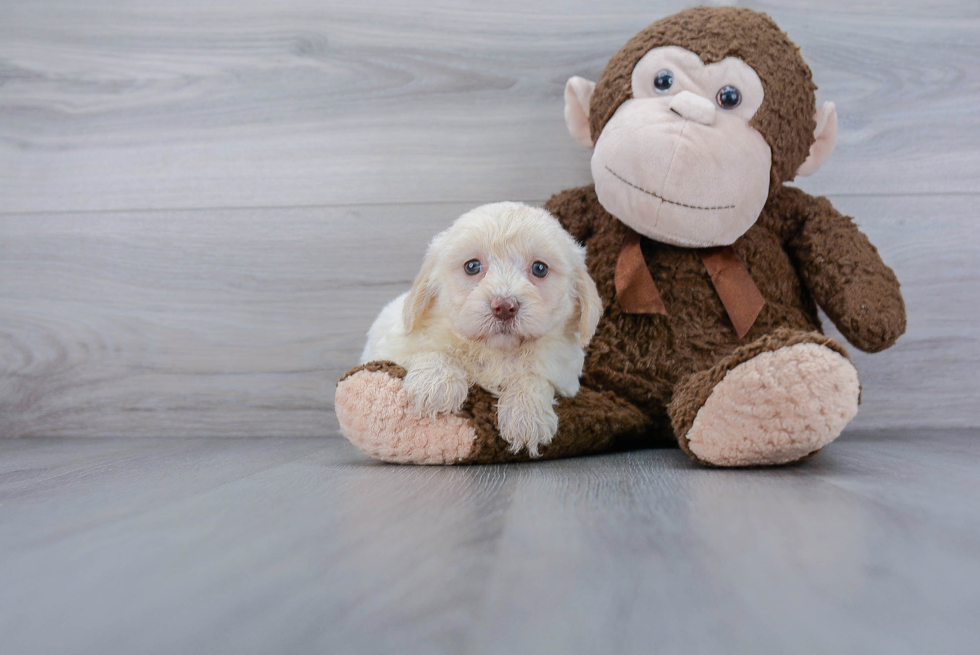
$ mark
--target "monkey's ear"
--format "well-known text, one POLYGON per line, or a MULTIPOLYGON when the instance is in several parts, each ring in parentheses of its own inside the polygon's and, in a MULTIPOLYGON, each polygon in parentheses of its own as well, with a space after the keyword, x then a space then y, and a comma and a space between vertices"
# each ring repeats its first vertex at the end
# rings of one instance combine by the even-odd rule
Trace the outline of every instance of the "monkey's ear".
POLYGON ((435 267, 435 258, 434 248, 430 245, 422 266, 404 302, 403 309, 403 322, 405 333, 409 334, 418 327, 434 301, 438 292, 438 288, 432 277, 435 267))
POLYGON ((817 125, 815 131, 815 140, 811 146, 807 158, 797 171, 796 175, 805 176, 810 175, 817 171, 820 167, 830 156, 836 144, 838 123, 836 109, 833 102, 824 102, 818 109, 815 117, 817 125))
POLYGON ((589 106, 591 97, 595 87, 595 83, 579 76, 573 76, 567 81, 564 96, 565 101, 564 114, 567 127, 572 137, 585 147, 592 148, 593 144, 589 122, 589 106))

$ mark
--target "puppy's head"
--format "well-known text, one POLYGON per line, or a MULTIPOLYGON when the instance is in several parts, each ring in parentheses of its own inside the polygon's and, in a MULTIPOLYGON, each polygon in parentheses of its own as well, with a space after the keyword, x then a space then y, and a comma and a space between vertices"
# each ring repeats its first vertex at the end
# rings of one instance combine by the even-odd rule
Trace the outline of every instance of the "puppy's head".
POLYGON ((602 311, 601 301, 585 266, 585 252, 548 211, 519 203, 505 202, 481 206, 463 215, 431 241, 422 268, 404 305, 404 327, 408 333, 431 321, 443 321, 460 337, 484 342, 494 348, 509 349, 549 334, 558 334, 578 339, 584 347, 592 338, 602 311))

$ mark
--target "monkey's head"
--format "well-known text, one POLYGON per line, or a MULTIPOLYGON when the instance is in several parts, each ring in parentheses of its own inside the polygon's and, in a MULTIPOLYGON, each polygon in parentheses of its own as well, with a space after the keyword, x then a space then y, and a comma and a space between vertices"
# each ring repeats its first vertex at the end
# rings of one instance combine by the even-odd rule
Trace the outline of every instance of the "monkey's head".
POLYGON ((660 20, 636 35, 611 59, 596 84, 576 76, 568 81, 565 92, 565 119, 573 138, 594 150, 591 167, 599 200, 605 209, 645 237, 685 247, 728 246, 749 229, 758 218, 769 196, 784 182, 816 171, 831 153, 836 141, 837 119, 833 103, 825 103, 817 110, 811 73, 796 47, 768 16, 748 9, 731 7, 696 7, 660 20))

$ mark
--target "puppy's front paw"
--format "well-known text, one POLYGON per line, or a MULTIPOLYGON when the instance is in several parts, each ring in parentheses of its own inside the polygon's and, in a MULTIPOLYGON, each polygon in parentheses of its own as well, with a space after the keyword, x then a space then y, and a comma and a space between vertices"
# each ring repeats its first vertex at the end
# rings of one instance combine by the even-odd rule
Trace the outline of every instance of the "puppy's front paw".
POLYGON ((456 368, 439 366, 410 369, 404 381, 410 402, 420 415, 433 417, 442 413, 455 413, 460 410, 468 395, 468 384, 464 372, 456 368))
POLYGON ((548 445, 556 434, 558 426, 558 418, 553 408, 554 398, 550 386, 546 395, 529 392, 506 393, 502 394, 498 403, 498 426, 501 437, 511 445, 510 450, 515 454, 526 447, 531 457, 539 457, 539 447, 548 445))

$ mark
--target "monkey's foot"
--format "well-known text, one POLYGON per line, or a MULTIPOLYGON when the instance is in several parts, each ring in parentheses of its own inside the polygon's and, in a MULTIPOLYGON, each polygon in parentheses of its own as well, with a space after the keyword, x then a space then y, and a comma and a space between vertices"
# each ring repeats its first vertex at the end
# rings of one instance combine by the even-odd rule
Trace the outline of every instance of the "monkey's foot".
MULTIPOLYGON (((792 344, 772 349, 748 346, 748 350, 763 350, 739 363, 721 362, 708 371, 693 376, 678 388, 678 396, 670 407, 675 429, 682 448, 697 461, 710 465, 730 467, 785 464, 800 460, 814 453, 837 438, 857 412, 860 390, 857 373, 840 346, 823 335, 794 335, 792 344), (684 421, 683 413, 691 419, 691 412, 684 410, 696 409, 692 420, 684 421), (691 406, 706 395, 697 408, 691 406)), ((776 345, 771 340, 766 346, 776 345)))
POLYGON ((335 409, 343 434, 367 456, 389 462, 423 464, 453 464, 463 461, 474 448, 475 432, 466 418, 451 414, 441 414, 434 417, 423 417, 412 407, 403 383, 405 369, 391 362, 375 362, 354 369, 343 377, 336 387, 335 409))

